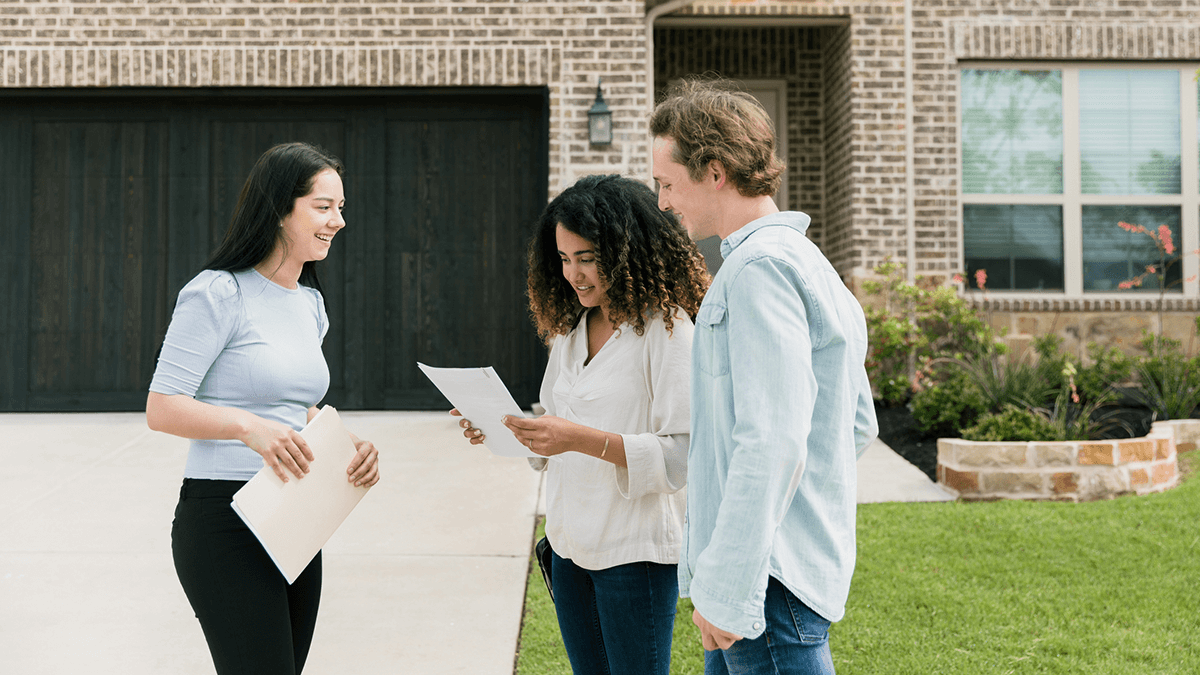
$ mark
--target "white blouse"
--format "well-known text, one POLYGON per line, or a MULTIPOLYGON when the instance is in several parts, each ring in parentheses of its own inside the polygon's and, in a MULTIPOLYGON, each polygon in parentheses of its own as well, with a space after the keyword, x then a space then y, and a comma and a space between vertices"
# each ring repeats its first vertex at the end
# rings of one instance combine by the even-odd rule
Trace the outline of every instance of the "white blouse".
POLYGON ((686 501, 685 487, 689 438, 690 367, 693 324, 682 310, 676 310, 673 333, 669 335, 661 314, 647 320, 642 337, 628 323, 621 326, 586 366, 588 341, 586 315, 571 332, 552 341, 549 361, 540 391, 541 403, 548 413, 582 425, 623 435, 628 468, 622 468, 604 460, 572 451, 530 463, 547 471, 546 534, 557 554, 586 569, 602 569, 637 561, 676 564, 679 560, 686 501))

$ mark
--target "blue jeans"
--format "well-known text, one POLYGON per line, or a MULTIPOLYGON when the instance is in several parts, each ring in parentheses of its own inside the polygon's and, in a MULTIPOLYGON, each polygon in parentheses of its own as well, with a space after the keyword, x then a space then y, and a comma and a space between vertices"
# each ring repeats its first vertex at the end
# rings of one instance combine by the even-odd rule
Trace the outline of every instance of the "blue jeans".
POLYGON ((773 577, 769 579, 765 604, 766 630, 755 640, 738 640, 728 650, 705 651, 705 675, 746 675, 764 673, 784 675, 833 675, 834 671, 828 641, 829 622, 810 609, 773 577))
POLYGON ((552 576, 556 610, 561 633, 574 675, 668 675, 674 622, 678 594, 677 565, 637 562, 600 570, 585 569, 554 553, 552 565, 552 576))

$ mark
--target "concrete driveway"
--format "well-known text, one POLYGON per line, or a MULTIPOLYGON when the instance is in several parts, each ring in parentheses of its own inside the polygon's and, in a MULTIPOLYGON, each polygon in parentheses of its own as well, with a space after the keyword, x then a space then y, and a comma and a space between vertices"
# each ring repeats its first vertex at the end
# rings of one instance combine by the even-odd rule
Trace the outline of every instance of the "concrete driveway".
MULTIPOLYGON (((0 672, 18 675, 57 674, 120 675, 212 673, 212 666, 201 630, 176 579, 170 552, 170 529, 188 442, 147 430, 142 413, 0 415, 0 639, 0 672)), ((306 673, 450 673, 511 675, 518 634, 540 478, 523 460, 493 457, 486 449, 467 445, 453 419, 443 412, 346 412, 345 425, 380 448, 382 478, 325 548, 322 607, 306 673)))

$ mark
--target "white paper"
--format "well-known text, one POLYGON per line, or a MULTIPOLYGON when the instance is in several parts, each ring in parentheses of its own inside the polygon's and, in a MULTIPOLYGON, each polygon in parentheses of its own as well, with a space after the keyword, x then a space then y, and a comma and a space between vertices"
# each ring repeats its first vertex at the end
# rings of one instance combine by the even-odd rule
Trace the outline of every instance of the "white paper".
POLYGON ((484 445, 496 455, 507 457, 539 457, 518 441, 511 431, 501 421, 502 416, 509 415, 524 418, 523 412, 492 367, 472 368, 439 368, 417 363, 422 371, 461 414, 476 428, 481 430, 485 437, 484 445))
POLYGON ((266 465, 233 496, 232 507, 260 541, 289 584, 293 583, 368 491, 369 487, 355 487, 348 479, 347 469, 356 453, 353 441, 334 408, 325 405, 301 432, 314 456, 309 472, 301 480, 290 474, 286 484, 266 465))

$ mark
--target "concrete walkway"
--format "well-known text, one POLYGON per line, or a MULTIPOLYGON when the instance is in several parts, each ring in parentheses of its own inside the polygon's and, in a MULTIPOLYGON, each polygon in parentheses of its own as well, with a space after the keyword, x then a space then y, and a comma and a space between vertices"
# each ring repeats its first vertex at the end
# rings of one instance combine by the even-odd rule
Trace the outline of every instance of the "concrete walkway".
POLYGON ((858 481, 857 500, 859 504, 887 502, 929 502, 952 501, 956 498, 931 480, 925 473, 890 449, 886 444, 876 439, 857 463, 858 481))
MULTIPOLYGON (((0 673, 117 675, 204 674, 213 672, 203 636, 176 578, 170 555, 170 526, 188 442, 148 430, 140 413, 112 414, 0 414, 0 642, 0 673)), ((348 427, 380 448, 382 479, 325 548, 322 608, 306 673, 510 675, 513 669, 540 479, 523 460, 495 458, 483 448, 467 445, 453 419, 441 412, 342 413, 348 427)), ((923 474, 879 443, 860 462, 859 501, 945 499, 923 474)))

